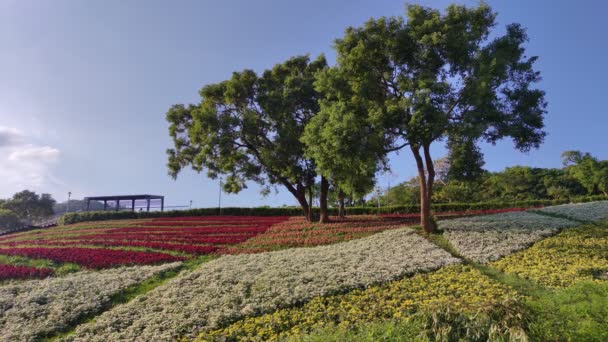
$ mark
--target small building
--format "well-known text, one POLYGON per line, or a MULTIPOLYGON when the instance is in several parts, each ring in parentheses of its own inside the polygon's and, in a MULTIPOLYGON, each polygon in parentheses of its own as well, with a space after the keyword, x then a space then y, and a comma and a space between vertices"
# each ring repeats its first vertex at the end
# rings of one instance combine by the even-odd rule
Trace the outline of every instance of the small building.
POLYGON ((139 200, 146 200, 146 208, 149 213, 151 200, 160 200, 160 207, 161 211, 164 211, 164 196, 144 194, 142 195, 128 195, 106 196, 99 196, 85 197, 86 205, 86 210, 89 211, 91 201, 96 201, 103 202, 103 211, 107 210, 108 206, 108 202, 114 202, 115 206, 114 210, 119 211, 120 209, 120 201, 131 201, 131 210, 134 211, 135 209, 135 202, 139 200))

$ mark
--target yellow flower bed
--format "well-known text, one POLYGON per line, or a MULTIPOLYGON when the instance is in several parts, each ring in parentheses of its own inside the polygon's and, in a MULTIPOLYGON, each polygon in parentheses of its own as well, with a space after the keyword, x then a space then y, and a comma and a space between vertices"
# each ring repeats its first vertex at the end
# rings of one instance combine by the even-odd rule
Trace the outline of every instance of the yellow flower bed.
POLYGON ((425 310, 447 305, 456 310, 474 312, 484 306, 501 302, 508 297, 512 298, 518 296, 513 290, 488 278, 472 267, 459 265, 445 267, 432 273, 419 274, 412 277, 363 290, 356 290, 346 294, 327 297, 318 297, 301 307, 279 310, 271 314, 244 319, 225 328, 203 333, 198 337, 197 341, 227 340, 275 340, 282 337, 298 335, 331 324, 341 328, 349 328, 359 323, 404 317, 419 310, 425 310))
POLYGON ((506 273, 512 273, 524 278, 532 279, 543 285, 551 287, 566 287, 578 282, 586 280, 598 280, 597 274, 608 272, 608 226, 585 225, 577 228, 566 230, 553 237, 544 240, 525 250, 490 264, 506 273))

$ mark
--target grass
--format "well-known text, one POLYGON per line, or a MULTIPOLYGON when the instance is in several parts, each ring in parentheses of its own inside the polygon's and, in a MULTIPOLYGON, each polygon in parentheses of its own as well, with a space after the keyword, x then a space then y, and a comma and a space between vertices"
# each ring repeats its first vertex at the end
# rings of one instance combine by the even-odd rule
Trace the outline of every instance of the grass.
POLYGON ((156 288, 184 271, 193 270, 202 264, 216 258, 212 256, 201 256, 201 257, 190 259, 183 262, 181 266, 156 274, 140 283, 131 286, 112 296, 110 303, 99 311, 90 313, 81 317, 62 330, 55 332, 51 335, 39 337, 41 341, 55 341, 73 334, 77 326, 83 324, 94 321, 97 316, 103 312, 108 310, 118 305, 129 302, 136 297, 144 294, 156 288))
POLYGON ((531 314, 528 326, 529 334, 532 340, 545 341, 608 341, 608 283, 582 282, 570 287, 537 295, 526 302, 526 306, 531 314))
POLYGON ((397 321, 393 320, 361 325, 355 329, 345 330, 330 326, 307 335, 303 335, 292 337, 289 341, 306 342, 332 342, 355 341, 367 342, 386 341, 404 342, 417 341, 429 341, 427 337, 420 336, 420 332, 425 330, 425 320, 418 316, 408 320, 401 320, 397 321))

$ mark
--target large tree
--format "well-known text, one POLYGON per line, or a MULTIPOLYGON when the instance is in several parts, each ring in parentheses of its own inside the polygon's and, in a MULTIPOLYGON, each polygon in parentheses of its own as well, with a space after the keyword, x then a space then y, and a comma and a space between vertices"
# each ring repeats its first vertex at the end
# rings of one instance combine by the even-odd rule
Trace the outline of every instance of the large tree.
POLYGON ((174 148, 167 150, 169 174, 175 178, 182 169, 188 165, 198 172, 206 170, 208 177, 214 179, 221 175, 226 175, 222 190, 234 194, 245 188, 248 180, 268 186, 280 185, 285 187, 297 200, 306 216, 312 220, 312 209, 306 198, 307 191, 312 189, 316 175, 314 161, 304 155, 304 147, 300 139, 306 125, 318 111, 318 95, 313 86, 315 73, 327 67, 323 55, 311 62, 307 56, 299 56, 277 65, 259 76, 252 70, 236 71, 229 80, 203 87, 200 93, 202 100, 198 105, 175 105, 167 113, 170 134, 174 142, 174 148))
MULTIPOLYGON (((426 233, 436 231, 436 226, 431 216, 431 203, 435 174, 430 145, 436 142, 447 141, 449 149, 456 151, 450 154, 452 165, 464 165, 459 159, 475 160, 483 157, 476 147, 479 141, 494 143, 505 137, 511 137, 517 149, 524 151, 540 146, 545 135, 543 121, 546 105, 543 91, 532 87, 540 78, 540 74, 532 68, 537 57, 526 57, 523 45, 528 39, 525 30, 518 24, 507 25, 505 34, 496 34, 490 39, 490 31, 495 25, 495 13, 484 3, 474 8, 452 5, 444 12, 416 5, 407 5, 407 21, 400 17, 372 19, 362 27, 347 29, 343 38, 336 40, 337 59, 336 76, 341 87, 336 87, 327 97, 329 103, 322 101, 321 111, 332 111, 339 133, 334 136, 335 141, 354 134, 362 138, 362 143, 375 149, 373 141, 382 134, 384 144, 375 150, 379 159, 389 152, 406 148, 410 150, 416 162, 420 183, 421 209, 421 223, 426 233), (342 125, 340 121, 355 120, 361 125, 342 125)), ((467 165, 483 165, 479 161, 467 165)))
POLYGON ((562 153, 562 161, 567 173, 575 179, 587 190, 588 194, 595 194, 600 193, 608 197, 608 160, 603 160, 601 161, 587 153, 583 153, 579 151, 566 151, 562 153))
MULTIPOLYGON (((365 195, 372 190, 375 182, 375 174, 381 167, 386 166, 386 159, 378 158, 374 151, 381 147, 383 135, 367 129, 367 123, 359 119, 362 115, 366 108, 355 101, 343 101, 344 96, 352 96, 352 92, 344 82, 339 68, 329 68, 319 72, 315 84, 317 91, 324 96, 320 100, 321 108, 318 114, 313 117, 306 127, 302 140, 306 146, 306 155, 316 162, 317 170, 323 177, 331 181, 338 192, 340 211, 340 216, 344 216, 344 199, 347 194, 365 195)), ((328 221, 327 210, 321 204, 321 213, 320 222, 328 221)), ((324 188, 322 183, 321 194, 324 188)))
POLYGON ((1 207, 9 210, 16 214, 20 219, 28 223, 32 223, 33 220, 42 219, 54 214, 53 207, 56 202, 50 194, 40 194, 27 190, 23 190, 23 191, 16 193, 9 199, 5 201, 1 204, 1 207))

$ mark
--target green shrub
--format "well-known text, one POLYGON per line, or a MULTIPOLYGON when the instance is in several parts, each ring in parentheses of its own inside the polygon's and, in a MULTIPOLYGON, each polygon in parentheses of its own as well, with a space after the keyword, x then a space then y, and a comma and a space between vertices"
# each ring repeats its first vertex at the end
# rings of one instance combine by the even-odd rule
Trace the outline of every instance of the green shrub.
POLYGON ((23 224, 15 213, 9 210, 4 209, 0 209, 0 233, 8 232, 20 229, 24 226, 23 224))
MULTIPOLYGON (((68 213, 63 215, 58 222, 59 225, 69 224, 86 221, 97 221, 123 219, 131 219, 165 217, 192 216, 215 216, 220 214, 219 208, 197 208, 199 209, 184 210, 144 212, 134 211, 99 211, 68 213)), ((587 202, 608 199, 603 196, 590 196, 560 200, 541 200, 490 202, 474 203, 439 203, 432 206, 434 212, 466 211, 487 210, 519 207, 524 208, 555 205, 573 202, 587 202)), ((221 208, 221 215, 236 216, 302 216, 302 210, 298 207, 282 207, 276 208, 266 207, 241 208, 237 207, 221 208)), ((346 215, 404 214, 420 213, 420 205, 411 205, 407 206, 365 207, 346 207, 346 215)), ((329 208, 330 215, 338 215, 338 207, 329 208)), ((314 209, 318 215, 318 207, 314 209)))

